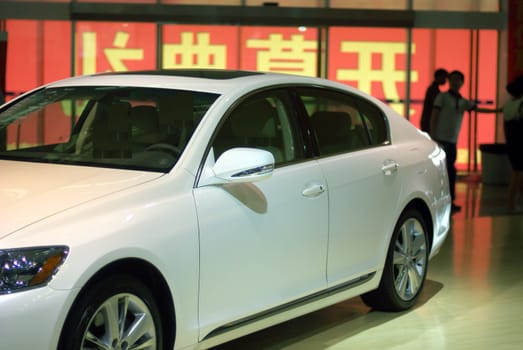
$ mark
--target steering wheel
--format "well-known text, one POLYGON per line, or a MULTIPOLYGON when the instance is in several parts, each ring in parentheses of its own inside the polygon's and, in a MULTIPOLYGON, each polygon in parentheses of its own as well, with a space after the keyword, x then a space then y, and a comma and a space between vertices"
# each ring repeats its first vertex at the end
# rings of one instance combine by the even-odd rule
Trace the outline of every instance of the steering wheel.
POLYGON ((153 151, 157 151, 166 152, 171 154, 177 157, 182 153, 182 150, 179 148, 170 144, 164 143, 157 143, 149 146, 144 149, 144 151, 148 152, 153 151))

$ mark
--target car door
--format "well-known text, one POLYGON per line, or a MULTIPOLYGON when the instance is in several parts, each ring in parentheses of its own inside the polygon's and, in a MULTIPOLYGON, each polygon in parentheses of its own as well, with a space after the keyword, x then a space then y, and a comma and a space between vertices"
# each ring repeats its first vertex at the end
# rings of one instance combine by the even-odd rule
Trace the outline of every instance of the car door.
POLYGON ((281 306, 326 287, 326 263, 327 247, 328 203, 322 171, 315 161, 306 159, 301 133, 289 100, 284 89, 256 94, 247 98, 235 107, 222 123, 213 139, 206 166, 212 165, 224 151, 236 147, 252 147, 268 150, 274 155, 276 167, 271 178, 259 182, 218 185, 197 185, 194 194, 200 229, 200 275, 199 318, 202 338, 218 327, 234 327, 235 323, 245 322, 266 310, 281 306))
POLYGON ((381 267, 388 244, 388 234, 393 231, 395 210, 401 188, 401 182, 398 176, 399 164, 399 154, 390 142, 387 122, 381 110, 376 106, 360 97, 322 89, 300 89, 298 93, 305 106, 318 142, 320 157, 318 161, 324 173, 329 191, 329 238, 327 274, 329 287, 367 276, 381 267))

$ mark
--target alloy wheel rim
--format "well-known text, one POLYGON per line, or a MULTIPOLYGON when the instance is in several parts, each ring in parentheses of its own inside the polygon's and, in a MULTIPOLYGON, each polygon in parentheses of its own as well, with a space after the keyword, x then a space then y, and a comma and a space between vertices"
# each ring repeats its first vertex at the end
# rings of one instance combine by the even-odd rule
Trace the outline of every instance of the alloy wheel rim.
POLYGON ((113 296, 105 301, 96 311, 90 319, 82 340, 82 349, 117 350, 156 350, 156 333, 154 321, 149 308, 141 299, 132 294, 122 293, 113 296))
POLYGON ((393 262, 394 283, 395 289, 398 295, 402 300, 407 301, 411 300, 415 297, 422 286, 427 264, 427 255, 426 234, 420 221, 414 218, 410 218, 402 224, 395 243, 393 262))

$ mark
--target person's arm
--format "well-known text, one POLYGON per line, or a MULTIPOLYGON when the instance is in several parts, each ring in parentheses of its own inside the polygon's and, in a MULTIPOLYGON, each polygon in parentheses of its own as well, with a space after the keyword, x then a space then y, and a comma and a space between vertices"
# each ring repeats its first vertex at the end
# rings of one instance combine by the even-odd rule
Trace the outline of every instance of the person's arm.
POLYGON ((497 108, 493 109, 489 108, 483 108, 477 107, 475 110, 479 113, 498 113, 502 112, 502 107, 497 108))
POLYGON ((502 112, 502 107, 494 108, 485 108, 479 107, 477 103, 471 100, 467 100, 470 106, 468 110, 471 111, 471 110, 475 111, 479 113, 497 113, 502 112))

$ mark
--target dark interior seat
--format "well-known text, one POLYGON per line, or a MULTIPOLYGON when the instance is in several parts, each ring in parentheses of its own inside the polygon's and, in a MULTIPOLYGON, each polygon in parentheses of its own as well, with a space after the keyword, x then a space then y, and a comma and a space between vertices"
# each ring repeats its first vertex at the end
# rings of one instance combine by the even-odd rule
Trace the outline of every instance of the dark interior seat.
POLYGON ((129 115, 129 119, 132 126, 132 144, 138 148, 144 148, 152 144, 159 143, 162 141, 163 135, 161 129, 160 129, 158 113, 155 107, 150 105, 138 105, 131 108, 129 115))
POLYGON ((311 122, 315 131, 321 154, 329 154, 343 152, 351 149, 352 142, 351 137, 351 131, 352 121, 350 116, 348 113, 336 111, 316 111, 311 117, 311 122))
POLYGON ((281 148, 282 142, 280 133, 277 126, 277 113, 275 108, 265 99, 258 99, 244 104, 234 111, 230 117, 228 122, 230 129, 228 133, 233 145, 237 147, 252 147, 266 150, 272 153, 276 162, 280 162, 284 160, 283 153, 281 148))

